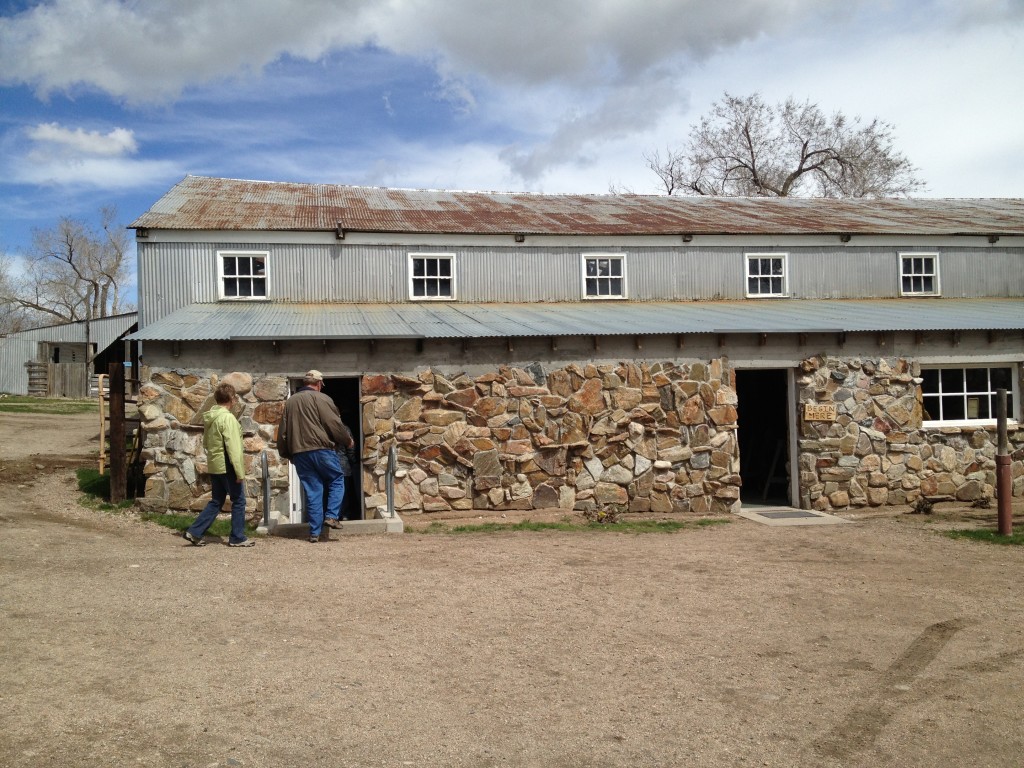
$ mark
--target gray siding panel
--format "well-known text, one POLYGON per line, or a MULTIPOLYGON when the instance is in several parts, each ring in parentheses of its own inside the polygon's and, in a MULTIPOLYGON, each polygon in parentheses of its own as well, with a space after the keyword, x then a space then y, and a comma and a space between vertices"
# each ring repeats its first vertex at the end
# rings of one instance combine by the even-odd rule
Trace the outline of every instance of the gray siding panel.
POLYGON ((32 339, 10 338, 0 338, 0 392, 17 395, 28 395, 28 373, 24 363, 37 360, 39 341, 32 339))
POLYGON ((943 297, 1024 297, 1024 253, 1021 249, 977 248, 950 249, 851 247, 758 248, 754 246, 585 248, 569 247, 467 247, 459 248, 355 245, 139 243, 139 286, 140 324, 141 328, 188 304, 218 301, 217 250, 253 250, 269 252, 267 272, 269 300, 306 303, 411 304, 408 294, 408 253, 455 253, 457 301, 475 303, 581 301, 581 253, 625 253, 629 301, 738 300, 745 297, 745 254, 752 252, 788 253, 789 296, 803 299, 890 298, 899 297, 899 252, 938 252, 943 297))

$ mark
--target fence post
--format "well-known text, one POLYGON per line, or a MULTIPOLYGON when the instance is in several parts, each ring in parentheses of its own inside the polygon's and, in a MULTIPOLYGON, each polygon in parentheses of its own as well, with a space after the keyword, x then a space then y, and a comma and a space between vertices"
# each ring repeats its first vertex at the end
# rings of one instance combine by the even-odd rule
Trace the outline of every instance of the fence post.
POLYGON ((124 367, 122 362, 114 361, 109 364, 109 410, 110 446, 110 502, 116 505, 125 499, 127 490, 127 465, 125 425, 125 400, 124 367))
POLYGON ((1011 464, 1008 447, 1007 414, 1007 390, 1000 387, 997 391, 996 407, 997 427, 996 484, 996 492, 998 503, 998 534, 1006 536, 1012 536, 1012 512, 1011 505, 1012 499, 1011 464))

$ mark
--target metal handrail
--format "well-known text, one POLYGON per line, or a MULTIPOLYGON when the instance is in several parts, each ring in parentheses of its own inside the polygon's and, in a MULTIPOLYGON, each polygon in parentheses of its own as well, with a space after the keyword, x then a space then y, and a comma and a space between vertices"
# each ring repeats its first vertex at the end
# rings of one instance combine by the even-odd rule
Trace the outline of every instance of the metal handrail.
POLYGON ((269 465, 266 449, 261 454, 260 462, 261 466, 263 495, 263 505, 264 509, 263 522, 264 527, 269 528, 270 516, 270 488, 269 465))
POLYGON ((388 451, 388 459, 385 477, 385 481, 388 513, 389 518, 395 518, 394 493, 394 479, 397 468, 397 458, 396 449, 393 444, 388 451))

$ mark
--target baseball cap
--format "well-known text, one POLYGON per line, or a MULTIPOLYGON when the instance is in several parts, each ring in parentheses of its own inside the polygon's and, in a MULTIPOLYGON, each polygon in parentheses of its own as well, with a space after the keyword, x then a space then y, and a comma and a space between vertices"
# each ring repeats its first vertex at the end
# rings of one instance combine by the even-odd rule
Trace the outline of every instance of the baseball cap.
POLYGON ((323 381, 324 379, 323 374, 318 370, 313 369, 308 371, 307 371, 304 378, 309 379, 315 381, 323 381))

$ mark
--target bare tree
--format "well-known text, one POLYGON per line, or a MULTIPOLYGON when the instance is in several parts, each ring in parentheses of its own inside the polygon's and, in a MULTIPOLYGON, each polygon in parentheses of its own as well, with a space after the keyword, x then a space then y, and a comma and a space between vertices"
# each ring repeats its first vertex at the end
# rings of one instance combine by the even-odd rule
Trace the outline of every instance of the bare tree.
POLYGON ((122 306, 122 290, 129 277, 129 265, 126 261, 129 243, 127 230, 115 224, 117 212, 112 208, 102 208, 99 230, 81 221, 63 216, 52 229, 42 229, 34 231, 32 248, 25 258, 25 274, 10 282, 8 295, 0 295, 0 301, 6 301, 26 310, 63 322, 99 318, 117 314, 131 308, 122 306))
POLYGON ((889 197, 907 195, 924 188, 915 168, 904 155, 894 148, 893 126, 876 118, 867 124, 838 112, 827 116, 817 104, 788 99, 783 103, 769 106, 758 93, 742 98, 726 93, 692 129, 684 147, 644 155, 649 168, 658 175, 667 194, 746 196, 889 197))

